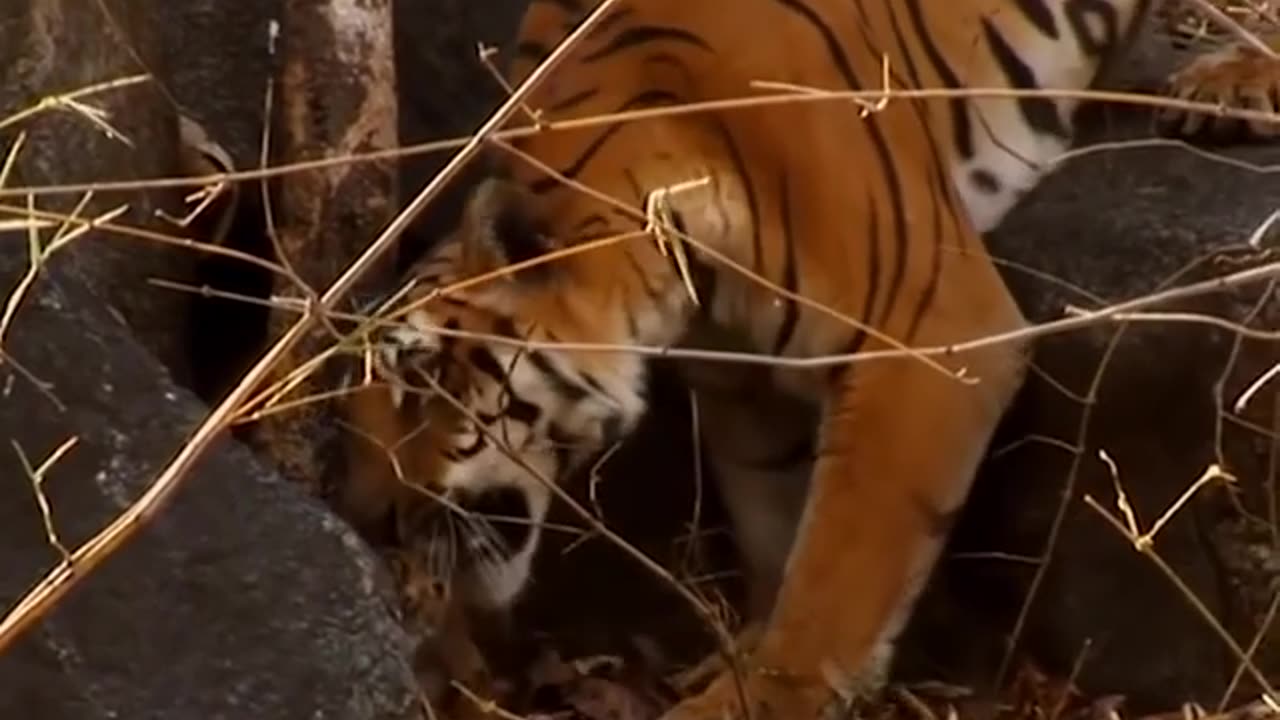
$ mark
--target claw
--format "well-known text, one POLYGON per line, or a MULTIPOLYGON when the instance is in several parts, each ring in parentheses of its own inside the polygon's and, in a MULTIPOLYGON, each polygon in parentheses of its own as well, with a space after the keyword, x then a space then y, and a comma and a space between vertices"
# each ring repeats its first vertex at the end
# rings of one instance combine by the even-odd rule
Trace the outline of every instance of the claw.
MULTIPOLYGON (((1233 43, 1213 52, 1200 55, 1168 78, 1164 93, 1170 98, 1216 105, 1220 109, 1247 110, 1262 114, 1273 114, 1280 110, 1280 60, 1243 43, 1233 43)), ((1156 124, 1167 134, 1185 137, 1212 137, 1218 140, 1237 141, 1266 141, 1280 136, 1280 127, 1272 118, 1258 117, 1239 119, 1170 107, 1155 113, 1156 124)), ((1270 36, 1268 45, 1280 45, 1280 36, 1270 36)))

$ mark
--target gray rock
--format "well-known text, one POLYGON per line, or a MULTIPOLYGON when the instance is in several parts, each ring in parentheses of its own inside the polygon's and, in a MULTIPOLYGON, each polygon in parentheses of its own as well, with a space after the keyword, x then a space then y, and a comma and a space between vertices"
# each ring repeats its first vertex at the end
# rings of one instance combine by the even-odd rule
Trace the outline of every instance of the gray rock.
MULTIPOLYGON (((1216 705, 1239 661, 1177 588, 1083 501, 1086 493, 1117 515, 1115 485, 1099 451, 1108 453, 1144 531, 1211 463, 1220 462, 1238 477, 1237 493, 1228 493, 1221 483, 1202 490, 1157 536, 1156 550, 1202 602, 1246 647, 1259 627, 1277 580, 1276 550, 1265 521, 1271 514, 1268 429, 1275 423, 1275 386, 1264 388, 1240 420, 1220 419, 1214 389, 1221 380, 1227 409, 1244 388, 1279 359, 1274 343, 1246 341, 1237 349, 1233 333, 1201 325, 1140 323, 1127 326, 1103 375, 1061 534, 1019 646, 1046 667, 1065 675, 1084 651, 1080 683, 1087 692, 1125 694, 1134 708, 1168 708, 1189 699, 1216 705)), ((1147 147, 1099 152, 1070 160, 1028 198, 989 239, 993 254, 1013 263, 1004 270, 1027 314, 1038 322, 1062 317, 1065 306, 1099 307, 1071 285, 1110 303, 1146 295, 1169 283, 1180 286, 1274 258, 1240 247, 1278 206, 1280 174, 1265 174, 1177 147, 1147 147), (1206 261, 1173 282, 1175 274, 1200 258, 1206 261), (1033 277, 1018 267, 1032 269, 1059 282, 1033 277)), ((1083 408, 1045 379, 1046 374, 1081 398, 1086 394, 1117 324, 1100 324, 1040 341, 1034 360, 1044 375, 1033 375, 1006 420, 951 549, 951 558, 942 565, 914 636, 932 666, 969 667, 972 680, 990 679, 1034 571, 1026 562, 973 558, 971 552, 1039 556, 1068 478, 1072 453, 1033 439, 1038 436, 1076 444, 1083 408)), ((1264 283, 1184 300, 1152 310, 1202 313, 1270 330, 1280 317, 1264 283)), ((1143 115, 1113 112, 1098 127, 1100 140, 1141 136, 1143 115)), ((1227 157, 1263 165, 1280 162, 1280 147, 1229 149, 1227 157)), ((1265 642, 1256 660, 1274 676, 1278 658, 1265 642)), ((1261 247, 1274 248, 1279 235, 1273 232, 1261 247)), ((1242 693, 1258 692, 1246 679, 1242 693)))
POLYGON ((283 3, 279 0, 255 0, 251 2, 226 2, 222 0, 187 0, 175 2, 149 0, 153 19, 166 31, 155 38, 151 54, 160 57, 164 85, 181 109, 199 122, 230 155, 238 168, 245 169, 259 166, 266 93, 273 69, 269 45, 269 29, 272 21, 280 21, 283 3))
MULTIPOLYGON (((295 487, 283 484, 238 444, 226 439, 207 456, 167 510, 0 658, 0 716, 54 718, 394 718, 417 714, 407 640, 394 620, 380 565, 334 516, 295 487)), ((61 254, 27 302, 5 347, 43 380, 52 382, 58 405, 11 368, 0 365, 0 437, 13 439, 35 462, 72 434, 81 442, 53 471, 46 486, 63 543, 71 547, 89 537, 139 494, 207 410, 178 386, 190 383, 189 296, 147 285, 150 277, 190 281, 197 255, 98 231, 61 254)), ((258 164, 265 87, 273 66, 267 47, 269 22, 279 17, 281 2, 110 0, 97 3, 22 2, 0 22, 0 116, 28 106, 47 94, 146 71, 156 82, 93 98, 134 146, 120 144, 73 115, 53 112, 23 126, 31 133, 12 185, 137 179, 176 174, 177 112, 194 117, 243 169, 258 164)), ((449 11, 402 1, 399 44, 415 100, 405 114, 411 141, 463 132, 502 96, 484 69, 478 62, 455 74, 447 93, 430 75, 474 58, 475 42, 504 43, 524 3, 507 3, 506 13, 480 12, 463 2, 449 11)), ((9 606, 59 559, 46 542, 31 488, 8 446, 0 450, 0 603, 9 606)), ((153 216, 158 207, 177 214, 180 191, 162 190, 99 197, 91 212, 129 201, 133 209, 121 222, 174 232, 153 216)), ((12 289, 26 256, 23 239, 6 237, 0 253, 0 291, 12 289)), ((237 316, 200 327, 227 342, 250 343, 237 316)), ((41 206, 66 211, 78 196, 43 199, 41 206)))
MULTIPOLYGON (((0 655, 0 717, 81 720, 93 718, 365 719, 410 717, 417 711, 412 677, 404 658, 409 648, 394 618, 383 570, 360 541, 315 501, 275 477, 231 439, 213 447, 164 512, 91 575, 43 620, 0 655)), ((49 386, 42 392, 7 364, 0 368, 0 435, 5 441, 0 453, 0 604, 7 609, 59 560, 45 539, 38 506, 15 447, 36 464, 69 436, 80 441, 49 473, 44 486, 62 543, 74 547, 107 523, 141 493, 207 410, 174 385, 161 365, 133 341, 125 325, 55 259, 46 277, 26 300, 5 346, 19 364, 49 386)), ((7 242, 0 246, 0 286, 8 294, 25 264, 21 243, 7 242)))
MULTIPOLYGON (((156 80, 99 92, 79 100, 105 113, 105 121, 126 140, 112 138, 80 114, 64 109, 40 114, 0 134, 0 148, 7 153, 19 129, 28 134, 9 187, 136 180, 177 174, 177 121, 165 83, 165 66, 158 42, 165 30, 152 8, 170 3, 104 1, 52 0, 45 2, 9 2, 0 18, 0 119, 27 108, 54 93, 66 93, 144 73, 153 73, 156 80)), ((152 278, 191 283, 199 254, 123 232, 97 231, 71 246, 67 255, 74 260, 70 269, 123 315, 143 342, 185 384, 187 380, 184 327, 192 296, 151 285, 152 278)), ((150 189, 115 193, 98 192, 80 216, 87 219, 124 203, 130 208, 116 223, 180 236, 185 232, 155 216, 158 209, 180 217, 183 191, 150 189)), ((81 201, 81 194, 40 195, 35 202, 40 210, 68 213, 81 201)), ((26 200, 10 196, 0 203, 21 206, 26 200)))
MULTIPOLYGON (((477 45, 500 48, 501 54, 494 62, 502 69, 510 57, 517 26, 529 0, 397 0, 395 11, 397 65, 401 122, 401 143, 408 145, 464 136, 474 131, 505 98, 505 93, 477 56, 477 45)), ((408 256, 418 252, 443 235, 454 225, 464 192, 483 170, 483 162, 473 162, 433 205, 426 209, 402 246, 408 256)), ((451 156, 451 151, 405 156, 400 165, 402 170, 401 193, 407 202, 451 156)))

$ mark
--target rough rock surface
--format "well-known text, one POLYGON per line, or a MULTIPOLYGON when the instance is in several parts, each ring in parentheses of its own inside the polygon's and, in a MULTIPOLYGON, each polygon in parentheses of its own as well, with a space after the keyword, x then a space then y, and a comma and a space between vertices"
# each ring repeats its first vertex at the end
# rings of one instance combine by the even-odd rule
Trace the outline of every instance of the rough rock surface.
POLYGON ((164 58, 162 74, 165 87, 184 111, 204 126, 230 155, 238 169, 259 166, 266 92, 272 70, 272 59, 269 49, 269 33, 272 21, 279 22, 283 0, 264 0, 230 3, 219 0, 187 0, 183 2, 152 2, 152 14, 166 31, 157 40, 153 53, 164 58))
MULTIPOLYGON (((388 614, 369 555, 325 511, 263 469, 230 441, 211 455, 164 515, 0 661, 0 717, 128 717, 381 718, 412 712, 404 639, 388 614)), ((1213 705, 1237 663, 1163 576, 1080 500, 1086 491, 1112 509, 1115 492, 1097 449, 1112 456, 1144 528, 1217 456, 1213 391, 1233 349, 1230 333, 1201 326, 1144 325, 1127 330, 1102 385, 1063 532, 1020 647, 1053 670, 1067 672, 1088 640, 1080 681, 1089 692, 1121 692, 1139 705, 1163 708, 1191 697, 1213 705)), ((83 540, 135 495, 204 411, 139 347, 105 303, 117 306, 145 343, 181 376, 174 318, 150 299, 175 295, 145 287, 142 277, 186 272, 185 260, 130 241, 103 255, 70 255, 28 301, 8 348, 69 407, 61 412, 31 384, 0 365, 0 440, 14 439, 35 462, 73 433, 82 441, 52 472, 46 486, 64 542, 83 540)), ((176 107, 204 123, 242 168, 257 163, 265 82, 271 67, 266 29, 280 2, 104 0, 127 43, 83 2, 29 2, 0 19, 0 108, 19 108, 45 93, 139 71, 138 57, 164 80, 157 88, 133 88, 105 99, 114 123, 150 151, 134 153, 67 115, 49 116, 30 139, 21 182, 171 175, 176 107)), ((1238 245, 1274 208, 1280 177, 1223 165, 1168 147, 1080 157, 1050 179, 994 237, 996 253, 1114 300, 1142 294, 1209 249, 1238 245)), ((921 611, 902 663, 903 673, 983 682, 995 667, 1031 575, 1025 564, 970 553, 1038 554, 1055 512, 1070 458, 1061 449, 1030 443, 993 458, 921 611)), ((1266 611, 1277 567, 1265 489, 1272 440, 1236 421, 1223 425, 1222 458, 1241 479, 1237 496, 1208 487, 1158 536, 1157 550, 1244 645, 1266 611)), ((401 2, 396 18, 403 143, 464 134, 502 97, 475 55, 475 43, 504 44, 525 0, 401 2)), ((567 537, 573 553, 547 553, 519 628, 572 628, 580 652, 615 652, 656 627, 686 642, 697 627, 676 601, 602 541, 567 537)), ((687 555, 668 544, 693 506, 687 409, 679 387, 666 387, 636 442, 616 456, 598 496, 614 525, 678 570, 687 555)), ((0 448, 0 598, 8 605, 57 559, 45 542, 32 494, 10 445, 0 448)), ((1005 426, 998 448, 1034 433, 1073 440, 1081 406, 1034 377, 1005 426)), ((1112 328, 1102 327, 1045 340, 1036 359, 1048 374, 1079 393, 1088 383, 1112 328)), ((1039 320, 1060 315, 1063 303, 1089 304, 1070 292, 1010 270, 1028 313, 1039 320)), ((1223 392, 1229 400, 1276 359, 1272 345, 1244 344, 1223 392)), ((1239 317, 1254 309, 1257 288, 1181 304, 1179 308, 1239 317)), ((405 197, 417 190, 444 155, 417 157, 403 164, 405 197)), ((423 240, 451 223, 456 204, 444 199, 422 224, 423 240)), ((0 251, 0 288, 11 288, 24 254, 0 251)), ((1251 406, 1248 421, 1271 428, 1272 394, 1264 391, 1251 406)), ((173 196, 129 194, 139 221, 173 196)), ((1257 162, 1280 162, 1280 150, 1233 151, 1257 162)), ((704 526, 717 520, 714 499, 703 499, 704 526)), ((1265 307, 1254 324, 1275 327, 1275 309, 1265 307)))
MULTIPOLYGON (((416 710, 411 676, 403 660, 406 643, 392 614, 384 573, 354 535, 296 487, 283 483, 233 441, 223 441, 200 463, 166 511, 85 581, 49 616, 0 656, 0 716, 77 720, 96 718, 402 718, 416 710)), ((43 485, 61 541, 70 547, 86 540, 138 496, 207 410, 171 381, 162 367, 134 341, 120 319, 56 261, 49 276, 27 298, 6 345, 18 363, 50 386, 42 392, 7 364, 0 367, 0 603, 6 609, 59 559, 46 540, 32 487, 21 466, 18 447, 34 465, 70 436, 80 441, 48 474, 43 485)), ((21 244, 0 244, 0 288, 11 289, 25 264, 21 244)))
MULTIPOLYGON (((0 656, 0 717, 83 718, 110 717, 399 718, 419 713, 406 658, 411 648, 395 620, 382 569, 360 541, 319 504, 282 482, 235 442, 223 441, 201 465, 162 517, 98 570, 49 617, 0 656)), ((50 276, 30 294, 4 347, 51 388, 63 408, 0 361, 0 439, 14 441, 35 463, 70 435, 81 441, 51 472, 46 487, 62 542, 73 547, 104 525, 142 490, 207 410, 178 385, 188 381, 186 296, 146 285, 147 277, 189 280, 197 256, 99 231, 53 260, 50 276)), ((176 174, 177 111, 198 120, 241 169, 258 163, 264 94, 272 60, 267 50, 269 22, 279 16, 279 2, 226 3, 215 0, 65 3, 27 2, 0 20, 0 117, 52 93, 147 70, 156 81, 93 98, 134 147, 118 143, 69 112, 47 114, 22 126, 30 132, 12 185, 148 178, 176 174)), ((59 557, 46 542, 33 492, 8 441, 0 467, 0 606, 7 608, 59 557)), ((442 26, 419 3, 403 3, 407 38, 435 48, 434 27, 469 59, 475 40, 502 41, 472 27, 479 24, 513 25, 514 16, 468 14, 465 23, 442 26)), ((501 92, 474 93, 466 115, 453 106, 487 72, 477 64, 451 97, 431 96, 437 115, 405 121, 434 137, 463 131, 501 92)), ((180 190, 98 196, 96 210, 129 201, 134 210, 120 222, 174 231, 153 217, 158 206, 177 214, 180 190)), ((24 237, 4 235, 0 251, 0 291, 11 291, 26 260, 24 237)), ((197 363, 226 352, 216 345, 246 340, 242 313, 239 328, 202 327, 217 340, 196 346, 197 363)), ((61 195, 47 205, 65 211, 79 198, 61 195)), ((441 49, 433 68, 453 60, 441 49)), ((0 138, 7 149, 14 136, 10 127, 0 138)), ((422 82, 422 65, 408 76, 422 82)), ((426 51, 410 47, 410 60, 426 51)))
MULTIPOLYGON (((478 46, 498 47, 504 54, 494 60, 499 68, 509 55, 516 29, 528 0, 436 0, 430 3, 398 0, 396 7, 396 47, 401 121, 400 138, 404 146, 467 135, 477 128, 506 95, 478 56, 478 46)), ((402 247, 410 257, 449 229, 456 220, 462 194, 483 167, 478 163, 446 189, 445 194, 424 213, 402 247)), ((401 195, 407 200, 417 193, 450 156, 450 151, 408 156, 402 162, 401 195)))
MULTIPOLYGON (((0 119, 31 107, 50 94, 70 92, 148 72, 164 75, 164 57, 158 50, 162 31, 151 2, 54 0, 8 3, 0 18, 0 119)), ((125 181, 177 174, 177 118, 161 81, 108 89, 80 99, 84 105, 104 112, 103 121, 124 138, 113 138, 81 114, 66 108, 45 112, 0 132, 0 142, 7 153, 19 129, 28 133, 9 186, 83 183, 106 180, 125 181)), ((190 283, 198 257, 195 253, 123 233, 106 230, 95 232, 69 248, 73 271, 120 311, 144 343, 185 383, 187 372, 183 330, 191 297, 149 284, 152 277, 190 283)), ((155 217, 157 209, 182 216, 179 190, 132 190, 120 193, 98 193, 79 216, 88 218, 124 203, 131 208, 116 223, 180 235, 176 227, 155 217)), ((36 207, 67 214, 81 201, 81 194, 38 196, 36 207)), ((22 207, 24 197, 0 198, 0 205, 22 207)))
MULTIPOLYGON (((1086 493, 1117 515, 1113 478, 1099 451, 1111 457, 1143 531, 1215 461, 1237 476, 1236 493, 1219 483, 1202 490, 1157 536, 1155 548, 1212 613, 1247 647, 1269 605, 1277 578, 1269 465, 1276 408, 1274 386, 1266 386, 1239 417, 1229 411, 1241 392, 1279 359, 1274 342, 1242 341, 1227 330, 1191 324, 1143 323, 1125 327, 1100 383, 1065 524, 1024 636, 1024 647, 1065 673, 1089 644, 1081 666, 1081 684, 1093 691, 1122 693, 1138 704, 1167 706, 1188 699, 1215 705, 1239 662, 1177 588, 1082 500, 1086 493)), ((1169 285, 1182 285, 1274 259, 1277 233, 1261 238, 1262 253, 1242 246, 1276 209, 1280 177, 1180 148, 1124 148, 1075 158, 1047 180, 991 237, 992 252, 1012 263, 1005 271, 1028 315, 1039 322, 1063 316, 1065 306, 1100 307, 1066 285, 1086 290, 1105 303, 1140 297, 1169 285), (1017 265, 1063 281, 1056 284, 1031 276, 1017 265)), ((1051 385, 1046 375, 1083 398, 1119 325, 1111 324, 1043 339, 1034 358, 1042 374, 1030 378, 993 449, 1016 447, 992 457, 953 552, 993 551, 1038 556, 1069 473, 1070 452, 1030 438, 1041 436, 1076 444, 1083 406, 1051 385)), ((1018 562, 956 558, 943 577, 989 619, 1021 602, 1030 570, 1018 562)), ((1151 309, 1201 313, 1268 330, 1280 320, 1272 288, 1261 282, 1151 309)), ((1280 147, 1229 148, 1227 157, 1260 165, 1280 164, 1280 147)), ((1107 139, 1139 136, 1143 121, 1132 113, 1113 113, 1107 139)), ((1257 660, 1274 677, 1278 667, 1272 643, 1263 642, 1257 660)), ((994 626, 1008 633, 1007 617, 994 626)))

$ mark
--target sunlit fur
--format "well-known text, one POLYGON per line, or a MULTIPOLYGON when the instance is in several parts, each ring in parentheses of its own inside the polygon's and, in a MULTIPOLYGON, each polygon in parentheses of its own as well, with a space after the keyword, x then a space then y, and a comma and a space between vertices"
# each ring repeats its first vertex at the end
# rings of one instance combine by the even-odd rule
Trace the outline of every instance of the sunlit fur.
MULTIPOLYGON (((397 450, 405 480, 453 498, 503 486, 519 488, 533 521, 541 520, 552 497, 546 485, 632 429, 645 409, 646 360, 623 350, 525 348, 475 337, 484 333, 538 342, 716 346, 791 357, 883 350, 897 342, 936 347, 1020 329, 1025 323, 980 241, 1070 141, 1075 102, 1068 99, 987 97, 896 100, 869 114, 849 100, 774 105, 533 134, 513 144, 564 176, 639 210, 653 191, 706 177, 710 183, 669 196, 678 229, 776 285, 853 319, 848 323, 783 297, 691 248, 701 304, 695 306, 669 259, 647 238, 634 238, 422 302, 404 326, 383 336, 387 379, 425 392, 365 390, 352 411, 353 424, 397 450)), ((923 359, 902 358, 810 370, 691 364, 686 375, 700 395, 704 437, 756 587, 756 609, 764 623, 754 660, 771 671, 746 678, 751 702, 781 718, 813 717, 834 683, 876 682, 969 486, 993 430, 1024 375, 1026 347, 1012 342, 923 359)), ((550 121, 754 94, 753 80, 824 90, 879 89, 885 61, 893 88, 1086 88, 1147 10, 1143 0, 632 0, 605 19, 526 103, 550 121)), ((513 155, 498 153, 494 176, 474 193, 458 230, 414 270, 413 302, 444 285, 549 251, 642 228, 638 217, 562 183, 513 155)), ((578 0, 536 0, 525 17, 511 78, 519 81, 590 8, 578 0)), ((478 604, 508 605, 523 587, 540 532, 535 526, 484 579, 460 579, 478 604)), ((709 720, 733 703, 733 686, 722 677, 667 717, 709 720)), ((351 465, 373 476, 372 462, 351 465)))

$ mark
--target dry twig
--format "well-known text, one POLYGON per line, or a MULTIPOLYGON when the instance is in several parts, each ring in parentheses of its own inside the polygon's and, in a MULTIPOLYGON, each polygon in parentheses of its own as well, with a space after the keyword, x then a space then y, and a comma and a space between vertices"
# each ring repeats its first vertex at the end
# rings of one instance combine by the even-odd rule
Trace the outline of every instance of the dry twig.
POLYGON ((229 420, 257 385, 308 331, 318 312, 327 312, 382 254, 393 245, 405 228, 481 148, 495 130, 506 122, 526 96, 549 75, 573 46, 580 42, 613 7, 618 0, 604 0, 529 76, 479 130, 471 140, 388 226, 367 249, 325 292, 318 307, 309 311, 290 328, 245 375, 242 380, 206 418, 144 494, 106 528, 71 553, 71 562, 53 570, 0 621, 0 652, 113 551, 133 536, 136 531, 161 508, 197 460, 228 424, 229 420))

